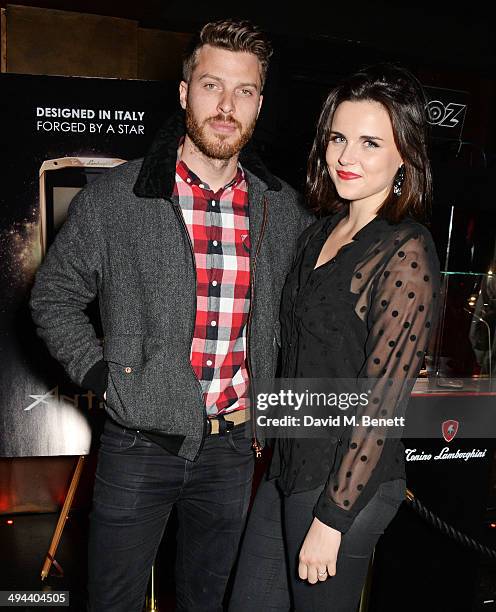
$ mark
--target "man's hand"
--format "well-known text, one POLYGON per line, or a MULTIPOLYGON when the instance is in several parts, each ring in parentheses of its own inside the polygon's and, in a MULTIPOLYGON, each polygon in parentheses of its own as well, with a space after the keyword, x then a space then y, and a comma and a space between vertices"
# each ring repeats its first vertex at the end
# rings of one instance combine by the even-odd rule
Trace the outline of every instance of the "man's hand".
POLYGON ((300 578, 314 584, 318 581, 323 581, 336 574, 336 562, 341 540, 341 532, 334 529, 323 523, 319 519, 314 518, 305 538, 299 554, 299 565, 298 572, 300 578))

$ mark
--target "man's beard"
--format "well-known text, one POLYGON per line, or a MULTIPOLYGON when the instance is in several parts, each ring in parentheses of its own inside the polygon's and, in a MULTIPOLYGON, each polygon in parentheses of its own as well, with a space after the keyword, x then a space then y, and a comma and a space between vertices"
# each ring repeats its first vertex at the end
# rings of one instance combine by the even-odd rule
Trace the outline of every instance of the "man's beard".
POLYGON ((228 160, 237 155, 250 139, 253 133, 256 123, 256 116, 250 125, 243 131, 243 126, 239 121, 219 114, 203 121, 201 125, 196 119, 189 104, 186 108, 186 130, 189 137, 196 147, 206 156, 212 159, 224 160, 228 160), (229 135, 219 134, 209 137, 207 136, 206 125, 210 122, 221 122, 230 123, 236 127, 240 136, 233 142, 227 142, 229 135))

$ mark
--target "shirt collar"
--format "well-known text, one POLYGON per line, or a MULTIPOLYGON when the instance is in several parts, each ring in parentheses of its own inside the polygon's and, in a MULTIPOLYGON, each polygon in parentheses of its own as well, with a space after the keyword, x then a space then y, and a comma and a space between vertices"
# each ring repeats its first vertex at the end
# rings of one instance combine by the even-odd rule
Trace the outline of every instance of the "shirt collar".
MULTIPOLYGON (((192 171, 184 161, 180 159, 178 153, 176 165, 176 174, 185 182, 191 185, 195 185, 204 190, 210 190, 209 185, 205 182, 192 171)), ((241 165, 238 161, 236 174, 231 181, 218 191, 223 191, 227 189, 234 189, 239 186, 241 182, 245 180, 245 177, 243 169, 241 165)), ((179 146, 184 142, 184 136, 180 141, 179 146)))

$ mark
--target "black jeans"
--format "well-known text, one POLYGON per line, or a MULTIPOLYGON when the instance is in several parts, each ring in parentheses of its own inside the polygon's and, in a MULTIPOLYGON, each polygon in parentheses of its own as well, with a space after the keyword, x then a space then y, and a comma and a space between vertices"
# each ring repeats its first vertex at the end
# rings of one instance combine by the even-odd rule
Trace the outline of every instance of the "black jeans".
POLYGON ((298 612, 356 612, 372 552, 378 539, 395 515, 405 495, 406 487, 403 478, 381 484, 376 494, 357 516, 350 529, 342 537, 337 562, 337 574, 325 581, 312 585, 298 578, 298 559, 300 549, 313 518, 312 512, 321 492, 321 488, 284 497, 280 494, 274 481, 262 480, 251 512, 243 542, 232 595, 229 608, 229 612, 253 612, 260 609, 266 612, 287 612, 292 609, 298 612))
POLYGON ((222 601, 228 578, 236 556, 249 502, 254 462, 250 439, 245 436, 245 424, 236 427, 226 435, 211 435, 207 437, 198 459, 194 462, 175 456, 136 432, 107 420, 101 439, 92 508, 90 516, 89 555, 88 608, 92 612, 141 612, 152 565, 172 508, 176 504, 178 515, 176 577, 177 611, 218 612, 222 610, 222 601))

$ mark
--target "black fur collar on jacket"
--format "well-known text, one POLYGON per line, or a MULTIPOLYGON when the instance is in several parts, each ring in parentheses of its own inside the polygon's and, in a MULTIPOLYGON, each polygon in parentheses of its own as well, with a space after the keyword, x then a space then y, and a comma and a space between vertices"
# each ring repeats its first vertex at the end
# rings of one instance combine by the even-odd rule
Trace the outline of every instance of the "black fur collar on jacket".
MULTIPOLYGON (((144 160, 137 180, 134 187, 134 193, 139 197, 162 198, 169 198, 173 191, 175 179, 175 172, 177 157, 177 150, 180 138, 186 133, 185 122, 185 113, 181 110, 171 116, 158 132, 144 160)), ((248 143, 243 149, 240 154, 239 160, 242 166, 265 183, 271 191, 280 191, 282 186, 279 180, 269 172, 256 152, 252 143, 248 143)))

